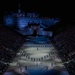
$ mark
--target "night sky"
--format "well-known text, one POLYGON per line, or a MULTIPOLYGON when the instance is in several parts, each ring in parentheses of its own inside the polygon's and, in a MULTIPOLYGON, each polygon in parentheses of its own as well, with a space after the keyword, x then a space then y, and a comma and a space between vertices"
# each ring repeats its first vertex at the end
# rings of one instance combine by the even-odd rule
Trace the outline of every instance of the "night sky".
POLYGON ((73 17, 74 19, 75 15, 75 11, 74 13, 75 8, 75 4, 72 4, 73 2, 72 3, 68 1, 69 2, 64 2, 60 1, 60 2, 48 0, 0 0, 0 12, 1 14, 6 11, 17 11, 18 8, 18 4, 21 4, 21 9, 26 12, 37 12, 41 14, 42 15, 52 17, 65 17, 72 18, 73 17))

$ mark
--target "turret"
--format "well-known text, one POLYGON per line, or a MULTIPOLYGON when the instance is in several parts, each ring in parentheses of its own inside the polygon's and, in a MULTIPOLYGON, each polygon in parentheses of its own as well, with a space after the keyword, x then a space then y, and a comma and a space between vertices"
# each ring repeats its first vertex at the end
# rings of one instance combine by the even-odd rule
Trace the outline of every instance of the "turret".
POLYGON ((20 4, 19 5, 18 12, 20 15, 21 11, 20 4))

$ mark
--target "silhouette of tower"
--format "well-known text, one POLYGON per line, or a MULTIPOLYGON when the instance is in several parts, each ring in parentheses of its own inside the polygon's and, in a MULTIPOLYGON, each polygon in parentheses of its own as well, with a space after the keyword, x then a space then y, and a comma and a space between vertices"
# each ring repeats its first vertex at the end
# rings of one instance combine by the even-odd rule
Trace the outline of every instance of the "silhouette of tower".
POLYGON ((19 3, 18 13, 21 13, 21 10, 20 5, 19 3))

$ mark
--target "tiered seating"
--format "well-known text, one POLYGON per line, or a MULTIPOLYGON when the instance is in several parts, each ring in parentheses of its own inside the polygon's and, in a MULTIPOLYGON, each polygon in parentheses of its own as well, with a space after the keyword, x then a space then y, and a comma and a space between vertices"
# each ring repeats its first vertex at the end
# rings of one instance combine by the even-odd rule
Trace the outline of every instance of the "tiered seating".
POLYGON ((8 47, 11 49, 11 48, 15 49, 15 48, 19 47, 20 44, 21 46, 20 42, 22 42, 22 37, 23 39, 22 35, 20 38, 20 35, 18 33, 14 33, 16 32, 3 27, 1 27, 0 30, 1 34, 0 32, 0 41, 3 46, 8 47))
MULTIPOLYGON (((24 37, 20 34, 16 32, 11 29, 7 28, 9 27, 1 26, 0 29, 0 61, 4 61, 2 62, 7 63, 11 62, 11 60, 15 57, 16 53, 23 43, 24 41, 24 37)), ((0 68, 0 70, 1 70, 1 69, 0 68)))
POLYGON ((75 60, 73 60, 68 63, 66 63, 64 64, 69 72, 70 75, 75 75, 75 60))
MULTIPOLYGON (((66 62, 66 63, 72 60, 75 59, 75 26, 74 27, 68 29, 67 31, 65 31, 64 32, 56 36, 56 37, 54 37, 54 39, 52 40, 54 45, 57 49, 59 53, 59 54, 60 55, 63 62, 66 62)), ((75 63, 73 63, 73 61, 67 64, 67 66, 66 67, 68 67, 69 70, 71 68, 71 72, 75 70, 75 66, 73 66, 75 63), (68 66, 69 66, 69 67, 68 66)), ((75 75, 75 72, 73 72, 74 74, 71 74, 71 75, 75 75)))
POLYGON ((55 45, 59 50, 60 54, 61 53, 63 61, 68 61, 74 58, 75 58, 74 56, 75 54, 75 49, 74 51, 75 47, 75 34, 74 36, 75 32, 75 27, 71 28, 64 32, 56 36, 53 40, 55 45))
POLYGON ((3 72, 7 69, 8 65, 9 64, 4 63, 6 62, 0 61, 0 75, 3 75, 3 72))

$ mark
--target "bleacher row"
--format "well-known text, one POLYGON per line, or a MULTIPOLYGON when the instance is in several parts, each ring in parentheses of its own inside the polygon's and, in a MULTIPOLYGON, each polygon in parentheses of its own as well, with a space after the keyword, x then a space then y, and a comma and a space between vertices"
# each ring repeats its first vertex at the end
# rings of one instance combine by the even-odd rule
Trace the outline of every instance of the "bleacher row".
POLYGON ((75 75, 75 60, 73 60, 68 63, 66 63, 64 64, 69 72, 70 75, 75 75))
POLYGON ((66 66, 69 72, 71 72, 71 75, 75 75, 75 66, 73 66, 75 63, 74 64, 72 63, 73 61, 71 60, 75 59, 75 26, 72 27, 58 35, 54 37, 54 39, 52 41, 54 45, 57 49, 61 58, 63 62, 66 62, 65 66, 66 66), (70 63, 66 63, 70 61, 71 61, 70 63), (72 72, 73 70, 73 74, 72 72))
POLYGON ((18 50, 24 41, 24 37, 20 34, 11 29, 9 29, 9 28, 4 26, 0 26, 0 73, 4 73, 3 72, 7 66, 7 64, 10 65, 8 63, 12 61, 14 57, 15 57, 18 50), (2 62, 1 63, 1 61, 2 61, 2 62), (5 63, 6 63, 6 64, 5 65, 5 63), (3 68, 3 66, 4 66, 4 67, 3 68))

